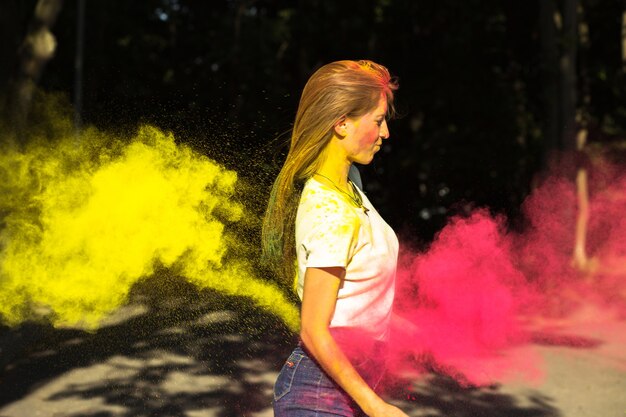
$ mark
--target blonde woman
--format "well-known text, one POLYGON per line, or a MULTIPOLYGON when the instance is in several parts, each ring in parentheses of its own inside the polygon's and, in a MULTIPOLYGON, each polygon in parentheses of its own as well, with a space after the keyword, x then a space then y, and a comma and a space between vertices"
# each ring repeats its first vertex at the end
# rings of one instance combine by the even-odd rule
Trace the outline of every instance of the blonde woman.
POLYGON ((381 357, 389 330, 399 241, 393 231, 378 214, 367 198, 349 176, 353 163, 369 164, 389 136, 387 117, 393 114, 393 94, 398 86, 385 67, 370 61, 345 61, 328 63, 314 73, 304 87, 293 128, 288 156, 273 186, 263 225, 263 247, 265 258, 277 267, 286 280, 295 282, 296 290, 302 302, 300 342, 284 364, 274 388, 274 411, 276 417, 340 416, 407 417, 401 410, 381 399, 374 390, 382 375, 381 357))

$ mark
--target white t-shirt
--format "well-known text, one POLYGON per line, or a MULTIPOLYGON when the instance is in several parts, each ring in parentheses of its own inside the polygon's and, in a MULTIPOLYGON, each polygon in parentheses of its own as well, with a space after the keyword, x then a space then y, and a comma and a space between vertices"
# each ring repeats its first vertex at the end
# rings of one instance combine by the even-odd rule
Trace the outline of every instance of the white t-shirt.
POLYGON ((357 207, 345 196, 331 186, 312 178, 305 183, 296 217, 296 240, 298 269, 297 292, 302 300, 305 271, 307 267, 344 267, 346 271, 345 277, 340 287, 334 313, 329 327, 343 327, 354 328, 365 331, 377 340, 384 340, 387 335, 395 289, 395 279, 398 251, 398 240, 392 229, 381 217, 364 194, 359 190, 362 197, 364 206, 369 212, 357 207))

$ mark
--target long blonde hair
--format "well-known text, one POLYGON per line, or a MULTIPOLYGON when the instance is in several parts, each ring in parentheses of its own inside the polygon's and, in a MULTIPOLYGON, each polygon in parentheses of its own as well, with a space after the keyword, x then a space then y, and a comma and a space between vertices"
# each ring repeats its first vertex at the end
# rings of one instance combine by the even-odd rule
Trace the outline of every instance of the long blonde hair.
POLYGON ((295 219, 303 185, 319 168, 323 159, 325 150, 333 134, 333 128, 336 123, 346 117, 357 118, 375 109, 382 93, 386 95, 388 106, 388 115, 393 115, 393 92, 398 88, 398 84, 385 67, 368 60, 353 61, 344 60, 330 63, 320 68, 310 77, 303 90, 291 135, 290 148, 284 164, 273 185, 263 223, 262 238, 263 259, 279 273, 279 278, 286 284, 292 284, 296 274, 295 219))

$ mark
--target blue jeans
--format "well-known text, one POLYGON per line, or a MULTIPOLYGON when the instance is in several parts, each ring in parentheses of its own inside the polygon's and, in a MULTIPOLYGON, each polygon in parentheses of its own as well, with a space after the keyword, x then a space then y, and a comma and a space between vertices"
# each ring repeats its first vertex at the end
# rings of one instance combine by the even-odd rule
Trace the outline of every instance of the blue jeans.
MULTIPOLYGON (((318 363, 308 355, 305 349, 300 344, 293 351, 283 366, 274 386, 274 417, 322 417, 333 416, 356 417, 367 417, 360 408, 343 389, 342 389, 323 371, 318 363)), ((382 370, 378 367, 379 375, 366 379, 373 389, 382 377, 382 370)), ((359 363, 355 367, 359 372, 359 363)))

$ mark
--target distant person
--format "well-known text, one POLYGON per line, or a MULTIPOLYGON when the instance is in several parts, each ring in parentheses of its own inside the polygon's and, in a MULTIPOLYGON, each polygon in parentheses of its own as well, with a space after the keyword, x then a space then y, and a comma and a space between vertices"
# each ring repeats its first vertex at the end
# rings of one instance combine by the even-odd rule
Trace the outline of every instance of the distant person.
POLYGON ((291 282, 295 279, 295 288, 302 302, 300 341, 285 363, 274 386, 274 411, 276 417, 339 416, 408 417, 400 409, 384 401, 374 390, 382 378, 385 343, 388 337, 394 296, 398 246, 396 235, 349 176, 353 163, 369 164, 389 136, 387 117, 393 114, 393 95, 398 86, 385 67, 370 61, 346 61, 329 63, 314 73, 304 87, 292 132, 290 149, 285 162, 273 186, 263 225, 263 247, 265 258, 278 268, 285 279, 291 282))

